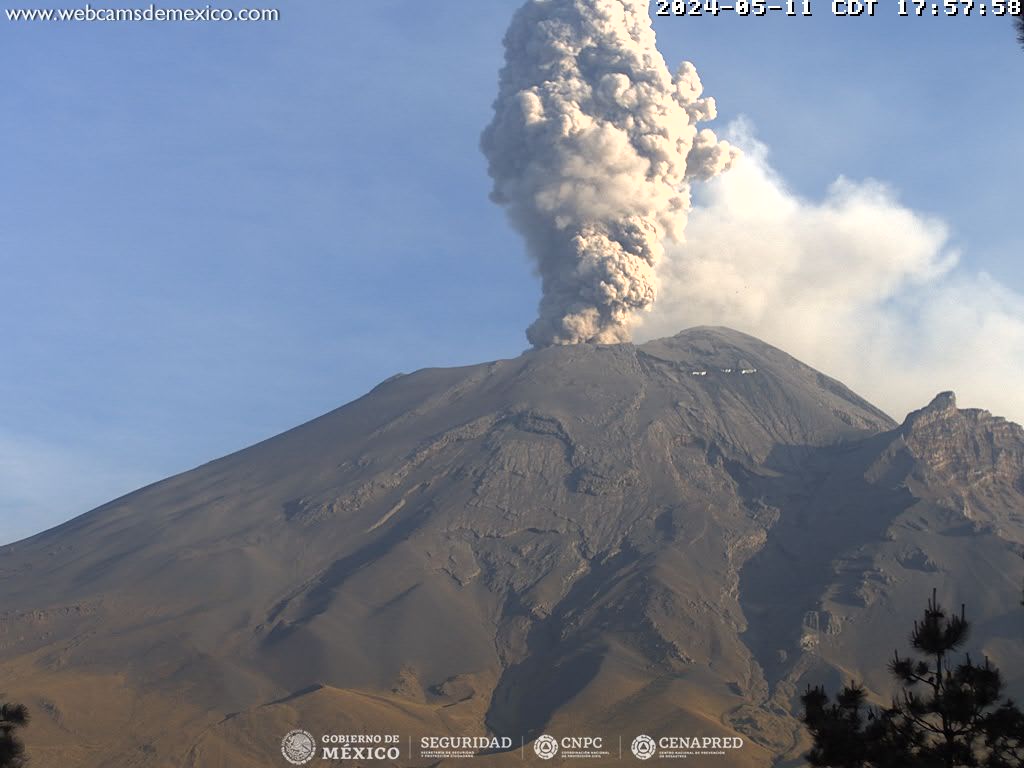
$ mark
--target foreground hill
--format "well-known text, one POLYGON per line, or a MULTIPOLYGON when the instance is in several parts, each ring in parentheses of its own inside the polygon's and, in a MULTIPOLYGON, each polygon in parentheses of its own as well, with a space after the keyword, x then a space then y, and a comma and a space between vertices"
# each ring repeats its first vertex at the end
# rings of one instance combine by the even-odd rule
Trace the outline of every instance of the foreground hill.
MULTIPOLYGON (((840 384, 760 341, 726 329, 700 328, 645 345, 551 347, 508 360, 457 369, 432 369, 390 379, 359 400, 271 440, 129 495, 37 537, 0 549, 0 685, 5 694, 28 704, 37 716, 26 735, 36 766, 278 766, 281 737, 292 728, 340 734, 459 735, 507 734, 517 749, 482 759, 489 765, 523 764, 519 746, 542 734, 603 735, 615 754, 636 735, 742 736, 746 746, 727 757, 729 766, 763 766, 800 754, 802 732, 792 716, 797 695, 808 681, 864 680, 877 695, 889 694, 885 663, 934 586, 948 603, 968 601, 976 642, 1022 689, 1024 662, 1019 594, 1024 534, 1024 429, 982 411, 961 411, 947 392, 900 425, 840 384)), ((431 764, 405 755, 394 764, 431 764)))

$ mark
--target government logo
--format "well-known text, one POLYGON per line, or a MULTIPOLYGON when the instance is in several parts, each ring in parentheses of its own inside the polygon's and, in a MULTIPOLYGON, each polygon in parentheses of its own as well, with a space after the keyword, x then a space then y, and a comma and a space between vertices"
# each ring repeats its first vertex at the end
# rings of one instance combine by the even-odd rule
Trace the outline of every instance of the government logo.
POLYGON ((282 739, 281 752, 286 761, 293 765, 303 765, 312 760, 316 753, 316 742, 312 734, 304 730, 298 729, 291 731, 282 739))
POLYGON ((559 748, 557 740, 553 737, 549 735, 541 735, 534 743, 533 747, 537 756, 544 760, 550 760, 556 756, 559 748))
POLYGON ((653 757, 657 751, 657 745, 654 739, 646 735, 640 735, 635 738, 631 745, 631 750, 634 756, 640 760, 647 760, 653 757))

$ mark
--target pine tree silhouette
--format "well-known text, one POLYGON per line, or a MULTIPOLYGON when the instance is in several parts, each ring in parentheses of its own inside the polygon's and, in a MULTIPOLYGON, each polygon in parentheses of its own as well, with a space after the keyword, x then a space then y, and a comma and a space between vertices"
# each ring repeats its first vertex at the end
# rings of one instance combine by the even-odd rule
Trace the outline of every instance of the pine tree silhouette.
POLYGON ((922 619, 915 622, 910 643, 924 658, 900 657, 897 651, 888 667, 902 689, 889 708, 869 707, 864 689, 856 684, 846 686, 832 703, 822 687, 809 688, 802 698, 804 710, 803 720, 815 742, 806 759, 812 766, 842 768, 1024 768, 1024 715, 1012 700, 1002 698, 1003 683, 999 672, 987 659, 980 665, 973 663, 969 655, 956 664, 951 656, 966 642, 970 629, 963 607, 959 615, 947 615, 932 594, 922 619))
POLYGON ((24 746, 17 737, 16 730, 27 725, 30 720, 28 710, 24 705, 4 703, 0 705, 0 768, 21 768, 27 764, 27 759, 24 755, 24 746))

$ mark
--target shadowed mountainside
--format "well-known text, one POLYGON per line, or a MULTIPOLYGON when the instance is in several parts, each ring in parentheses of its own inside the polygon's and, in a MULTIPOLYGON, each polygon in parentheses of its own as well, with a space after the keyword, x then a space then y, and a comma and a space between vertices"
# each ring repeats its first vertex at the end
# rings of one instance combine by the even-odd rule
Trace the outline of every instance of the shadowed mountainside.
MULTIPOLYGON (((884 697, 890 688, 884 660, 905 640, 907 621, 934 585, 946 603, 968 602, 978 650, 987 653, 1020 690, 1024 665, 1019 593, 1024 534, 1024 429, 981 411, 961 411, 947 392, 900 425, 840 384, 756 339, 723 328, 699 328, 643 345, 557 347, 487 364, 397 376, 341 409, 258 445, 136 492, 29 540, 0 548, 0 674, 5 694, 38 713, 25 738, 37 766, 273 766, 282 764, 278 741, 293 726, 319 733, 482 734, 489 732, 530 740, 540 734, 743 735, 748 744, 729 765, 765 766, 799 753, 803 734, 791 713, 804 683, 856 678, 884 697)), ((522 764, 518 749, 486 764, 522 764)))

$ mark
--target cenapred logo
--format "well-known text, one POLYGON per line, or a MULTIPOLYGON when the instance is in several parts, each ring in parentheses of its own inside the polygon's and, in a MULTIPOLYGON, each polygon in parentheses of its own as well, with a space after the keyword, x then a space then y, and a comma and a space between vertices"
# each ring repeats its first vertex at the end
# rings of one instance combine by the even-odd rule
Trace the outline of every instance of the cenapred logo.
POLYGON ((655 741, 652 737, 645 735, 640 735, 635 738, 631 745, 631 750, 634 756, 640 760, 647 760, 653 757, 657 751, 657 745, 655 741))
POLYGON ((289 732, 282 740, 281 751, 285 760, 293 765, 304 765, 313 759, 316 753, 316 742, 312 734, 304 730, 297 729, 289 732))
POLYGON ((538 757, 544 760, 549 760, 553 758, 557 755, 559 747, 557 740, 553 737, 545 734, 536 739, 533 746, 535 752, 538 757))
POLYGON ((740 737, 678 736, 659 737, 657 740, 645 734, 635 737, 631 744, 631 750, 635 758, 645 761, 655 757, 661 759, 687 759, 695 757, 725 757, 732 751, 742 749, 745 741, 740 737))

